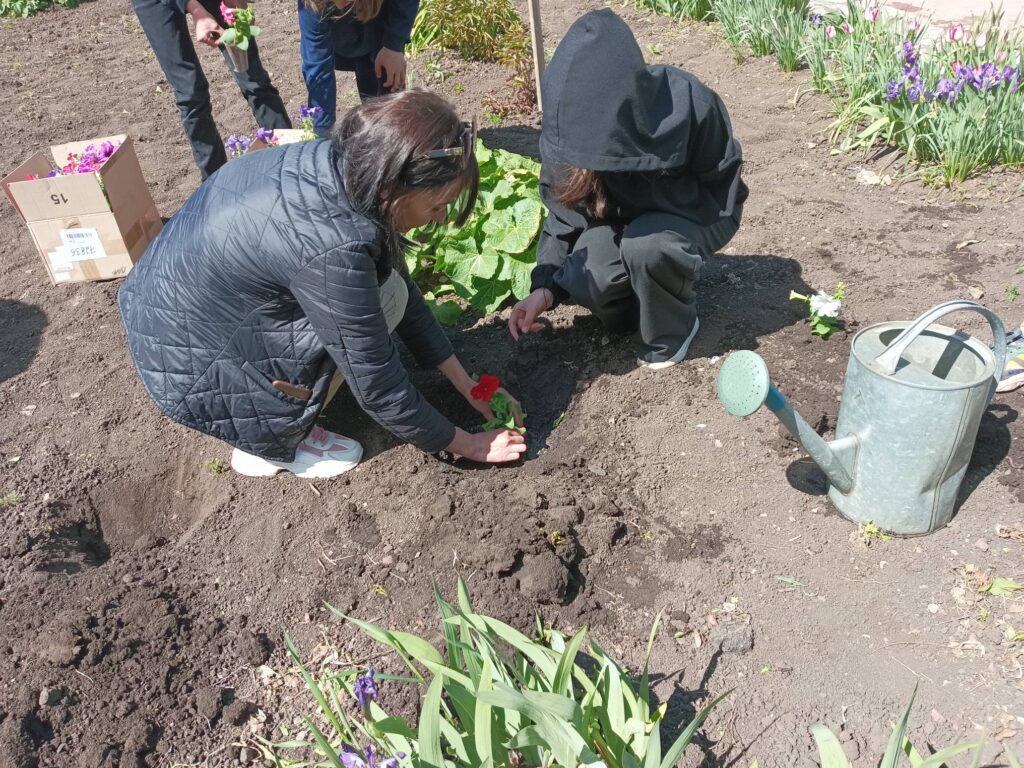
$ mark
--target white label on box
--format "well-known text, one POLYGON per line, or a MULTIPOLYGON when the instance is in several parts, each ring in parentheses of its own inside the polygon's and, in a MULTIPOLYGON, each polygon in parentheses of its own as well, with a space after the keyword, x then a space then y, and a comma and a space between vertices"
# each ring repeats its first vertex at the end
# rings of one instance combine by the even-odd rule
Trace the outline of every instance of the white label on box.
POLYGON ((85 261, 105 258, 107 255, 95 228, 76 228, 59 230, 64 246, 57 250, 63 252, 69 261, 85 261))
POLYGON ((73 269, 73 265, 64 252, 65 248, 62 246, 55 251, 49 252, 48 255, 51 267, 54 272, 68 272, 73 269))

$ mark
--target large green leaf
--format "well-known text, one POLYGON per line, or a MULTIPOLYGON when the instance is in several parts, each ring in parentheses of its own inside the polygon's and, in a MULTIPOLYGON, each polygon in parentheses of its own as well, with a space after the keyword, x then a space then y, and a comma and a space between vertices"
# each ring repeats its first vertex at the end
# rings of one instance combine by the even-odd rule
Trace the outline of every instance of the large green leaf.
POLYGON ((662 761, 661 768, 671 768, 676 765, 686 747, 692 739, 695 732, 703 723, 716 705, 732 692, 730 688, 701 709, 668 750, 662 761))
POLYGON ((418 753, 420 760, 420 765, 435 768, 443 768, 444 763, 441 745, 441 703, 443 678, 436 676, 431 682, 425 696, 420 714, 418 732, 418 753))
POLYGON ((511 207, 495 210, 482 225, 487 244, 499 251, 509 253, 523 253, 531 246, 539 231, 542 210, 540 203, 533 199, 523 198, 514 203, 511 207))
POLYGON ((918 687, 915 682, 915 686, 907 706, 901 716, 888 743, 879 768, 897 768, 898 764, 907 724, 912 706, 917 692, 918 687))
POLYGON ((501 261, 501 268, 498 274, 499 279, 506 280, 510 283, 512 293, 518 299, 522 299, 529 295, 532 283, 532 271, 534 264, 532 258, 528 261, 524 261, 518 258, 522 254, 503 254, 501 261))
POLYGON ((561 656, 552 685, 552 691, 557 694, 571 696, 572 674, 578 652, 586 636, 587 628, 583 626, 573 637, 567 645, 561 656))
POLYGON ((471 283, 472 294, 470 301, 472 306, 488 314, 497 310, 511 294, 511 285, 510 281, 493 278, 487 278, 473 277, 471 283))
POLYGON ((500 265, 500 258, 497 252, 486 246, 481 250, 471 238, 449 242, 445 245, 443 262, 445 271, 455 285, 460 294, 476 306, 478 302, 474 302, 474 278, 488 279, 495 277, 500 265))
POLYGON ((849 768, 849 763, 838 739, 833 732, 821 723, 811 726, 810 731, 818 747, 821 768, 849 768))

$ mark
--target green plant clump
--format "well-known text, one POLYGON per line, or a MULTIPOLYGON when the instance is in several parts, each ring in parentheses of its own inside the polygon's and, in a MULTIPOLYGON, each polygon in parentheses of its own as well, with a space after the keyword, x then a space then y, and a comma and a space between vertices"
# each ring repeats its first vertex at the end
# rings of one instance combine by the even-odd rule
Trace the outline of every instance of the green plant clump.
POLYGON ((77 7, 79 0, 0 0, 0 17, 27 17, 56 5, 71 8, 77 7))
MULTIPOLYGON (((926 756, 922 756, 905 735, 907 724, 917 690, 916 684, 910 700, 894 729, 881 760, 877 765, 881 768, 896 768, 903 764, 901 755, 905 755, 911 768, 943 768, 952 757, 965 752, 974 752, 974 767, 981 765, 982 757, 983 737, 975 741, 958 743, 926 756)), ((810 729, 819 751, 819 761, 823 768, 850 768, 850 764, 839 740, 831 730, 819 723, 814 725, 810 729)), ((1008 749, 1003 752, 1012 768, 1021 768, 1016 758, 1008 749)))
POLYGON ((445 275, 457 294, 477 309, 487 313, 494 311, 510 296, 524 298, 530 291, 530 275, 534 265, 536 242, 541 226, 542 206, 538 190, 539 164, 524 156, 501 150, 490 150, 478 141, 476 155, 480 170, 480 192, 473 214, 461 230, 445 226, 410 233, 415 244, 406 253, 407 265, 412 276, 427 277, 422 273, 430 268, 445 275))
MULTIPOLYGON (((459 766, 503 768, 604 766, 608 768, 673 768, 711 710, 726 694, 708 702, 668 746, 663 749, 661 723, 668 705, 652 705, 646 660, 638 683, 591 638, 587 650, 591 664, 577 664, 587 639, 585 627, 569 638, 536 622, 534 640, 495 618, 474 612, 465 584, 459 580, 457 606, 447 603, 435 589, 444 637, 443 653, 419 636, 381 627, 336 613, 397 654, 412 675, 407 677, 379 676, 380 681, 406 682, 425 690, 415 728, 400 717, 388 715, 376 702, 377 688, 373 673, 324 671, 316 680, 303 666, 291 641, 285 641, 320 710, 316 716, 304 718, 313 741, 260 742, 265 756, 279 766, 320 765, 342 768, 361 755, 360 763, 385 768, 455 768, 459 766)), ((656 619, 647 644, 647 659, 659 624, 656 619)))

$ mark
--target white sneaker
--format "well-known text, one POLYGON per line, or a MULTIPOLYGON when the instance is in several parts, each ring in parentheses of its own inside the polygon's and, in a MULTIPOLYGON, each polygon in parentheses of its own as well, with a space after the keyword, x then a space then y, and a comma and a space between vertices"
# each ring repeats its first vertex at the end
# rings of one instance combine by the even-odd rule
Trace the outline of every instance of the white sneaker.
POLYGON ((662 370, 673 366, 685 359, 690 345, 699 330, 699 319, 695 318, 695 322, 692 330, 679 349, 669 360, 658 362, 648 362, 641 358, 638 358, 638 363, 642 366, 652 370, 662 370))
POLYGON ((294 462, 268 460, 234 448, 231 463, 232 469, 242 475, 256 477, 272 476, 282 471, 288 471, 301 478, 331 478, 348 471, 358 465, 363 453, 363 447, 356 441, 315 426, 310 433, 298 446, 294 462))

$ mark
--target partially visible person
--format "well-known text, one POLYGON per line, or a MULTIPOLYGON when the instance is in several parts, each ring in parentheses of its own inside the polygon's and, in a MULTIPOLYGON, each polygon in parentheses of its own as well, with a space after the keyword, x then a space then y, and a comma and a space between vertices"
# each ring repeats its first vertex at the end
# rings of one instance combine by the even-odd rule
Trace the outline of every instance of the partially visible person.
POLYGON ((684 359, 699 327, 694 289, 704 260, 720 249, 736 234, 748 190, 741 178, 742 156, 721 98, 691 74, 672 66, 647 66, 629 27, 609 9, 590 12, 575 22, 557 48, 542 80, 544 111, 540 141, 542 165, 540 189, 548 214, 539 240, 530 296, 514 306, 508 324, 513 337, 542 329, 536 318, 564 300, 587 307, 612 332, 632 332, 639 364, 655 369, 668 368, 684 359))
POLYGON ((354 72, 357 91, 362 100, 401 90, 406 86, 407 64, 404 53, 419 8, 419 0, 298 0, 302 70, 307 89, 307 103, 311 108, 320 107, 320 113, 314 117, 314 130, 319 137, 327 137, 335 124, 337 99, 336 71, 354 72))
MULTIPOLYGON (((202 68, 186 22, 186 14, 191 15, 195 26, 195 41, 214 48, 220 47, 224 58, 260 127, 266 129, 290 128, 291 124, 282 100, 261 62, 257 42, 251 39, 248 50, 248 69, 244 72, 235 72, 225 48, 218 41, 226 25, 216 0, 132 0, 135 12, 167 80, 174 92, 184 131, 190 143, 194 159, 204 180, 227 163, 227 156, 223 142, 213 117, 208 82, 202 68)), ((228 7, 245 7, 244 0, 229 0, 228 7)))
POLYGON ((331 477, 355 467, 362 455, 360 443, 316 425, 322 409, 344 382, 361 408, 383 427, 429 454, 444 449, 480 462, 510 462, 526 450, 524 436, 509 428, 471 434, 457 427, 422 397, 410 380, 391 335, 395 331, 422 366, 439 370, 485 421, 494 417, 488 404, 471 397, 476 381, 468 374, 404 266, 402 232, 446 219, 450 204, 457 210, 456 225, 463 225, 475 202, 479 181, 472 126, 460 122, 452 106, 434 94, 414 89, 369 101, 348 114, 332 139, 298 143, 236 159, 202 186, 169 221, 125 281, 118 297, 132 358, 148 393, 169 418, 234 445, 231 466, 240 474, 263 477, 287 470, 301 477, 331 477))

